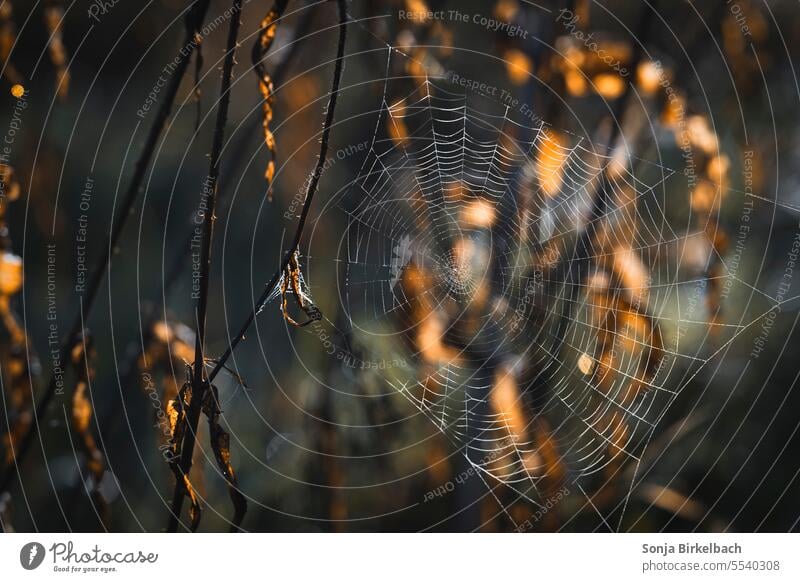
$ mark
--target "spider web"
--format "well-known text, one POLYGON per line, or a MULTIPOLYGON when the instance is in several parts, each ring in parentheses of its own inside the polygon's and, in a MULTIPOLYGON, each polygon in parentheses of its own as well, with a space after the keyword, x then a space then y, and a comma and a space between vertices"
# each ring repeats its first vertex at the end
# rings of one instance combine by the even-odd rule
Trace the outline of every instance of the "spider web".
POLYGON ((678 281, 675 257, 666 252, 691 236, 675 233, 665 215, 665 202, 657 190, 674 172, 664 166, 633 157, 621 146, 609 151, 584 137, 559 132, 556 140, 551 127, 482 94, 468 93, 441 78, 412 78, 401 98, 387 99, 392 56, 404 54, 389 46, 381 105, 370 148, 359 173, 335 205, 347 215, 348 228, 337 258, 347 270, 341 296, 350 325, 364 336, 373 361, 409 361, 413 365, 384 374, 385 379, 455 445, 479 473, 501 481, 535 504, 543 499, 539 484, 554 470, 547 458, 556 450, 564 476, 575 481, 590 479, 616 461, 638 462, 660 419, 677 396, 681 382, 666 382, 673 370, 699 369, 709 359, 681 351, 681 339, 690 328, 705 329, 693 303, 683 314, 673 312, 698 281, 678 281), (629 261, 629 270, 648 273, 640 289, 625 287, 625 278, 612 285, 600 267, 614 260, 629 261), (587 291, 594 285, 607 285, 610 298, 627 297, 627 322, 612 308, 595 304, 587 291), (642 379, 641 372, 656 349, 661 353, 656 370, 642 379), (602 378, 598 378, 599 359, 609 346, 616 357, 604 363, 602 378), (599 326, 597 310, 604 311, 612 322, 599 326), (601 193, 606 203, 598 215, 596 199, 601 193), (641 320, 649 322, 650 333, 638 329, 641 320), (672 341, 655 342, 654 330, 672 341))

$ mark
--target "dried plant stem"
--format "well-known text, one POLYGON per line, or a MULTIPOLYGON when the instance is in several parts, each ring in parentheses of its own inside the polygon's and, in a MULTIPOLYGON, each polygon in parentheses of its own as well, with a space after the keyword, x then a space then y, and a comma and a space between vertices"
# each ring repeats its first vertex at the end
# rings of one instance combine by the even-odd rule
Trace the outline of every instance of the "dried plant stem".
POLYGON ((230 343, 227 349, 217 361, 215 366, 208 376, 211 382, 223 368, 237 346, 243 340, 248 329, 275 289, 295 256, 298 249, 310 208, 320 180, 324 167, 340 84, 344 60, 344 51, 346 43, 346 32, 347 16, 345 0, 337 0, 339 16, 339 36, 336 61, 329 100, 326 111, 317 163, 307 188, 304 202, 292 244, 285 254, 281 264, 265 287, 256 304, 230 343))
MULTIPOLYGON (((121 209, 113 226, 105 247, 108 251, 102 254, 92 273, 83 302, 82 313, 78 314, 69 334, 63 339, 60 349, 60 361, 68 361, 72 350, 82 331, 83 318, 88 318, 98 294, 112 255, 138 196, 148 168, 156 149, 157 143, 165 126, 180 86, 189 64, 189 55, 179 60, 176 68, 165 90, 163 99, 147 136, 144 148, 135 165, 132 178, 121 205, 121 209)), ((56 391, 56 378, 53 373, 46 389, 36 406, 33 421, 22 438, 19 447, 14 456, 14 462, 8 465, 0 487, 0 493, 7 491, 13 483, 39 429, 39 424, 46 413, 56 391)), ((185 35, 182 51, 187 47, 193 51, 195 35, 199 34, 211 0, 198 0, 187 12, 185 20, 185 35)))
MULTIPOLYGON (((224 200, 227 189, 232 182, 224 180, 225 176, 235 175, 238 169, 247 159, 246 152, 251 136, 259 130, 260 120, 253 116, 253 121, 242 131, 236 134, 236 140, 231 147, 231 153, 223 162, 218 183, 218 200, 224 200)), ((142 326, 143 332, 141 340, 134 340, 125 351, 128 355, 125 363, 120 367, 123 387, 136 385, 138 374, 137 363, 142 354, 140 347, 149 345, 153 337, 153 327, 161 318, 158 309, 154 309, 147 315, 146 323, 142 326)), ((314 10, 306 9, 295 31, 294 41, 290 44, 284 57, 277 66, 272 78, 275 87, 281 86, 301 45, 299 41, 307 35, 313 18, 314 10)), ((191 229, 188 233, 184 244, 175 252, 167 270, 163 285, 163 296, 168 297, 179 280, 186 262, 185 249, 189 247, 194 234, 195 223, 191 220, 191 229)), ((116 406, 109 411, 110 416, 101 424, 107 434, 113 434, 122 424, 124 407, 116 406)))
MULTIPOLYGON (((217 196, 217 183, 230 101, 231 86, 240 22, 242 0, 234 0, 223 68, 219 103, 213 137, 208 176, 203 186, 203 195, 206 199, 206 208, 204 212, 200 264, 200 290, 195 312, 196 328, 195 358, 192 375, 192 392, 186 416, 187 428, 180 449, 180 457, 178 469, 184 477, 184 481, 177 480, 173 496, 172 507, 167 530, 176 532, 184 499, 188 489, 184 484, 191 468, 197 430, 203 401, 209 388, 209 381, 205 375, 204 353, 206 322, 211 264, 211 253, 217 196)), ((240 520, 244 513, 237 511, 237 516, 240 520)))

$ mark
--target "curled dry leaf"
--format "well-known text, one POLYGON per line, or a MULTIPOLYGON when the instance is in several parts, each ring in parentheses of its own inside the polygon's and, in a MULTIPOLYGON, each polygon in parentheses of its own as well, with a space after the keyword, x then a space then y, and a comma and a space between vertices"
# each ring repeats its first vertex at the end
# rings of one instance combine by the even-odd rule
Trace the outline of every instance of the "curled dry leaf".
POLYGON ((177 477, 180 472, 178 464, 181 455, 182 443, 186 428, 186 413, 191 397, 192 390, 191 383, 187 381, 179 391, 176 398, 168 401, 167 408, 167 415, 170 426, 171 435, 170 442, 170 464, 177 477))
POLYGON ((321 319, 322 315, 318 308, 312 303, 310 298, 302 288, 301 272, 298 261, 298 254, 295 252, 286 268, 281 285, 281 295, 282 299, 281 308, 284 318, 289 324, 295 327, 303 327, 321 319), (308 318, 305 322, 299 323, 291 317, 288 311, 288 295, 290 290, 297 304, 308 318))
POLYGON ((276 147, 274 135, 270 127, 273 116, 274 86, 271 77, 267 71, 263 60, 274 42, 278 27, 278 23, 287 5, 287 0, 279 0, 269 11, 260 23, 260 32, 252 51, 252 58, 254 69, 258 79, 258 88, 262 98, 262 127, 265 146, 269 154, 269 159, 264 174, 267 187, 267 196, 272 201, 272 184, 275 172, 276 147))
POLYGON ((226 481, 228 490, 234 509, 234 515, 232 519, 232 531, 238 530, 247 510, 247 502, 239 488, 236 473, 231 463, 230 436, 223 428, 220 423, 221 411, 219 406, 218 389, 213 384, 207 394, 203 409, 207 417, 209 426, 210 443, 218 466, 226 481))
MULTIPOLYGON (((191 383, 188 379, 179 391, 176 398, 167 403, 167 415, 171 433, 169 462, 177 483, 182 484, 186 496, 190 501, 189 515, 191 531, 196 531, 199 525, 202 513, 202 508, 198 497, 189 477, 180 466, 180 461, 183 445, 183 441, 188 425, 187 410, 192 398, 192 390, 191 383)), ((187 365, 187 376, 191 379, 191 366, 187 365)))
POLYGON ((190 501, 189 515, 190 519, 190 526, 192 532, 196 531, 199 525, 202 513, 202 508, 200 504, 199 499, 187 475, 182 475, 182 481, 186 494, 190 501))

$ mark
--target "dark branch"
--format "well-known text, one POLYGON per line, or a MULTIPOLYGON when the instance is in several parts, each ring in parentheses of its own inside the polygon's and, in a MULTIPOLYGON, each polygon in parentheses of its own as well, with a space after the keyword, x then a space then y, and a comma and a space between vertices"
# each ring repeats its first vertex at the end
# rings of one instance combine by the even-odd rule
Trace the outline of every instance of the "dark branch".
MULTIPOLYGON (((163 100, 147 136, 144 148, 135 165, 132 178, 121 205, 121 209, 114 223, 106 244, 107 252, 102 255, 92 272, 83 304, 82 312, 77 315, 75 321, 68 334, 62 341, 60 349, 60 362, 68 361, 70 353, 82 331, 82 317, 88 319, 103 281, 113 253, 118 244, 122 232, 140 191, 146 173, 156 149, 157 144, 169 116, 183 78, 188 68, 190 54, 178 59, 177 66, 167 85, 163 100)), ((40 424, 56 392, 57 382, 55 374, 51 374, 47 388, 35 408, 33 421, 22 439, 14 457, 14 462, 8 466, 0 488, 0 492, 7 491, 17 477, 20 465, 24 462, 36 435, 40 430, 40 424)), ((185 18, 185 36, 181 50, 193 51, 196 46, 195 38, 201 28, 211 0, 198 0, 189 10, 185 18)))
POLYGON ((345 0, 337 0, 339 15, 339 36, 336 61, 329 100, 326 112, 317 164, 308 185, 304 202, 292 244, 286 252, 279 267, 265 287, 258 301, 250 313, 209 375, 209 381, 212 381, 223 368, 237 346, 244 338, 247 331, 268 299, 280 282, 281 278, 292 260, 300 242, 314 196, 317 190, 320 178, 323 172, 329 143, 329 139, 336 106, 344 61, 344 53, 346 42, 346 32, 347 16, 345 0))
MULTIPOLYGON (((200 278, 199 296, 196 307, 196 338, 192 385, 192 394, 187 413, 188 427, 181 446, 181 455, 178 467, 183 476, 188 476, 191 467, 197 429, 202 408, 202 403, 209 385, 205 372, 204 361, 204 350, 210 274, 211 266, 211 252, 215 215, 217 182, 230 101, 231 85, 239 30, 242 0, 233 0, 232 11, 222 75, 219 104, 212 142, 208 176, 203 185, 201 197, 207 197, 203 220, 203 231, 201 247, 200 278)), ((186 488, 181 481, 177 480, 173 497, 172 508, 167 531, 176 531, 180 515, 186 488)))

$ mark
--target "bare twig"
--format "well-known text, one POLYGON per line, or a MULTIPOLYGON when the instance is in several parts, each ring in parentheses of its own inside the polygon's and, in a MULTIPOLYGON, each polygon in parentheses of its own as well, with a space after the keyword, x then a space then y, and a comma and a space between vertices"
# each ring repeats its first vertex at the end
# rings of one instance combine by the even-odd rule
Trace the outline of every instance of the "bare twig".
POLYGON ((297 251, 312 202, 318 186, 324 167, 339 89, 344 61, 344 53, 346 41, 346 32, 347 16, 345 0, 337 0, 339 16, 339 36, 336 62, 329 99, 323 129, 318 160, 307 188, 304 202, 292 244, 285 254, 281 264, 265 287, 256 304, 225 351, 219 359, 209 376, 211 382, 221 370, 238 345, 244 338, 247 331, 280 282, 283 275, 289 266, 297 251))
MULTIPOLYGON (((218 198, 222 204, 227 189, 233 183, 224 177, 235 175, 239 167, 247 158, 246 151, 252 136, 258 129, 260 122, 257 117, 253 117, 251 123, 243 130, 237 133, 231 148, 231 153, 223 162, 218 185, 218 198)), ((138 372, 137 363, 142 355, 141 346, 148 346, 153 338, 153 330, 156 323, 163 318, 159 316, 158 309, 149 310, 141 340, 134 340, 124 352, 128 354, 125 364, 120 366, 123 387, 136 385, 138 372)), ((306 9, 295 30, 293 42, 289 43, 285 55, 278 64, 272 77, 275 88, 281 86, 302 44, 301 40, 307 36, 313 19, 314 10, 306 9)), ((186 263, 184 250, 189 247, 194 234, 195 225, 193 219, 184 244, 178 247, 167 269, 163 284, 163 297, 169 296, 178 281, 186 263)), ((109 411, 110 416, 101 425, 105 433, 112 434, 118 429, 123 419, 124 406, 114 406, 109 411)), ((231 370, 226 368, 239 384, 246 387, 245 381, 231 370)), ((177 414, 171 423, 171 432, 173 432, 178 418, 177 414)), ((171 456, 180 457, 171 447, 171 456)), ((172 404, 178 403, 177 398, 172 404)))
MULTIPOLYGON (((213 137, 208 176, 204 183, 201 197, 206 198, 204 211, 200 263, 200 285, 199 296, 196 306, 196 330, 195 359, 193 369, 191 397, 186 415, 187 428, 180 449, 180 458, 178 469, 184 480, 177 480, 173 496, 172 508, 167 529, 174 532, 177 528, 184 496, 192 491, 186 484, 191 466, 200 414, 209 384, 205 373, 204 352, 211 258, 211 252, 217 195, 217 185, 230 99, 232 77, 240 25, 241 0, 234 0, 232 4, 232 12, 223 67, 219 104, 213 137)), ((243 517, 243 513, 237 509, 237 517, 243 517)))

